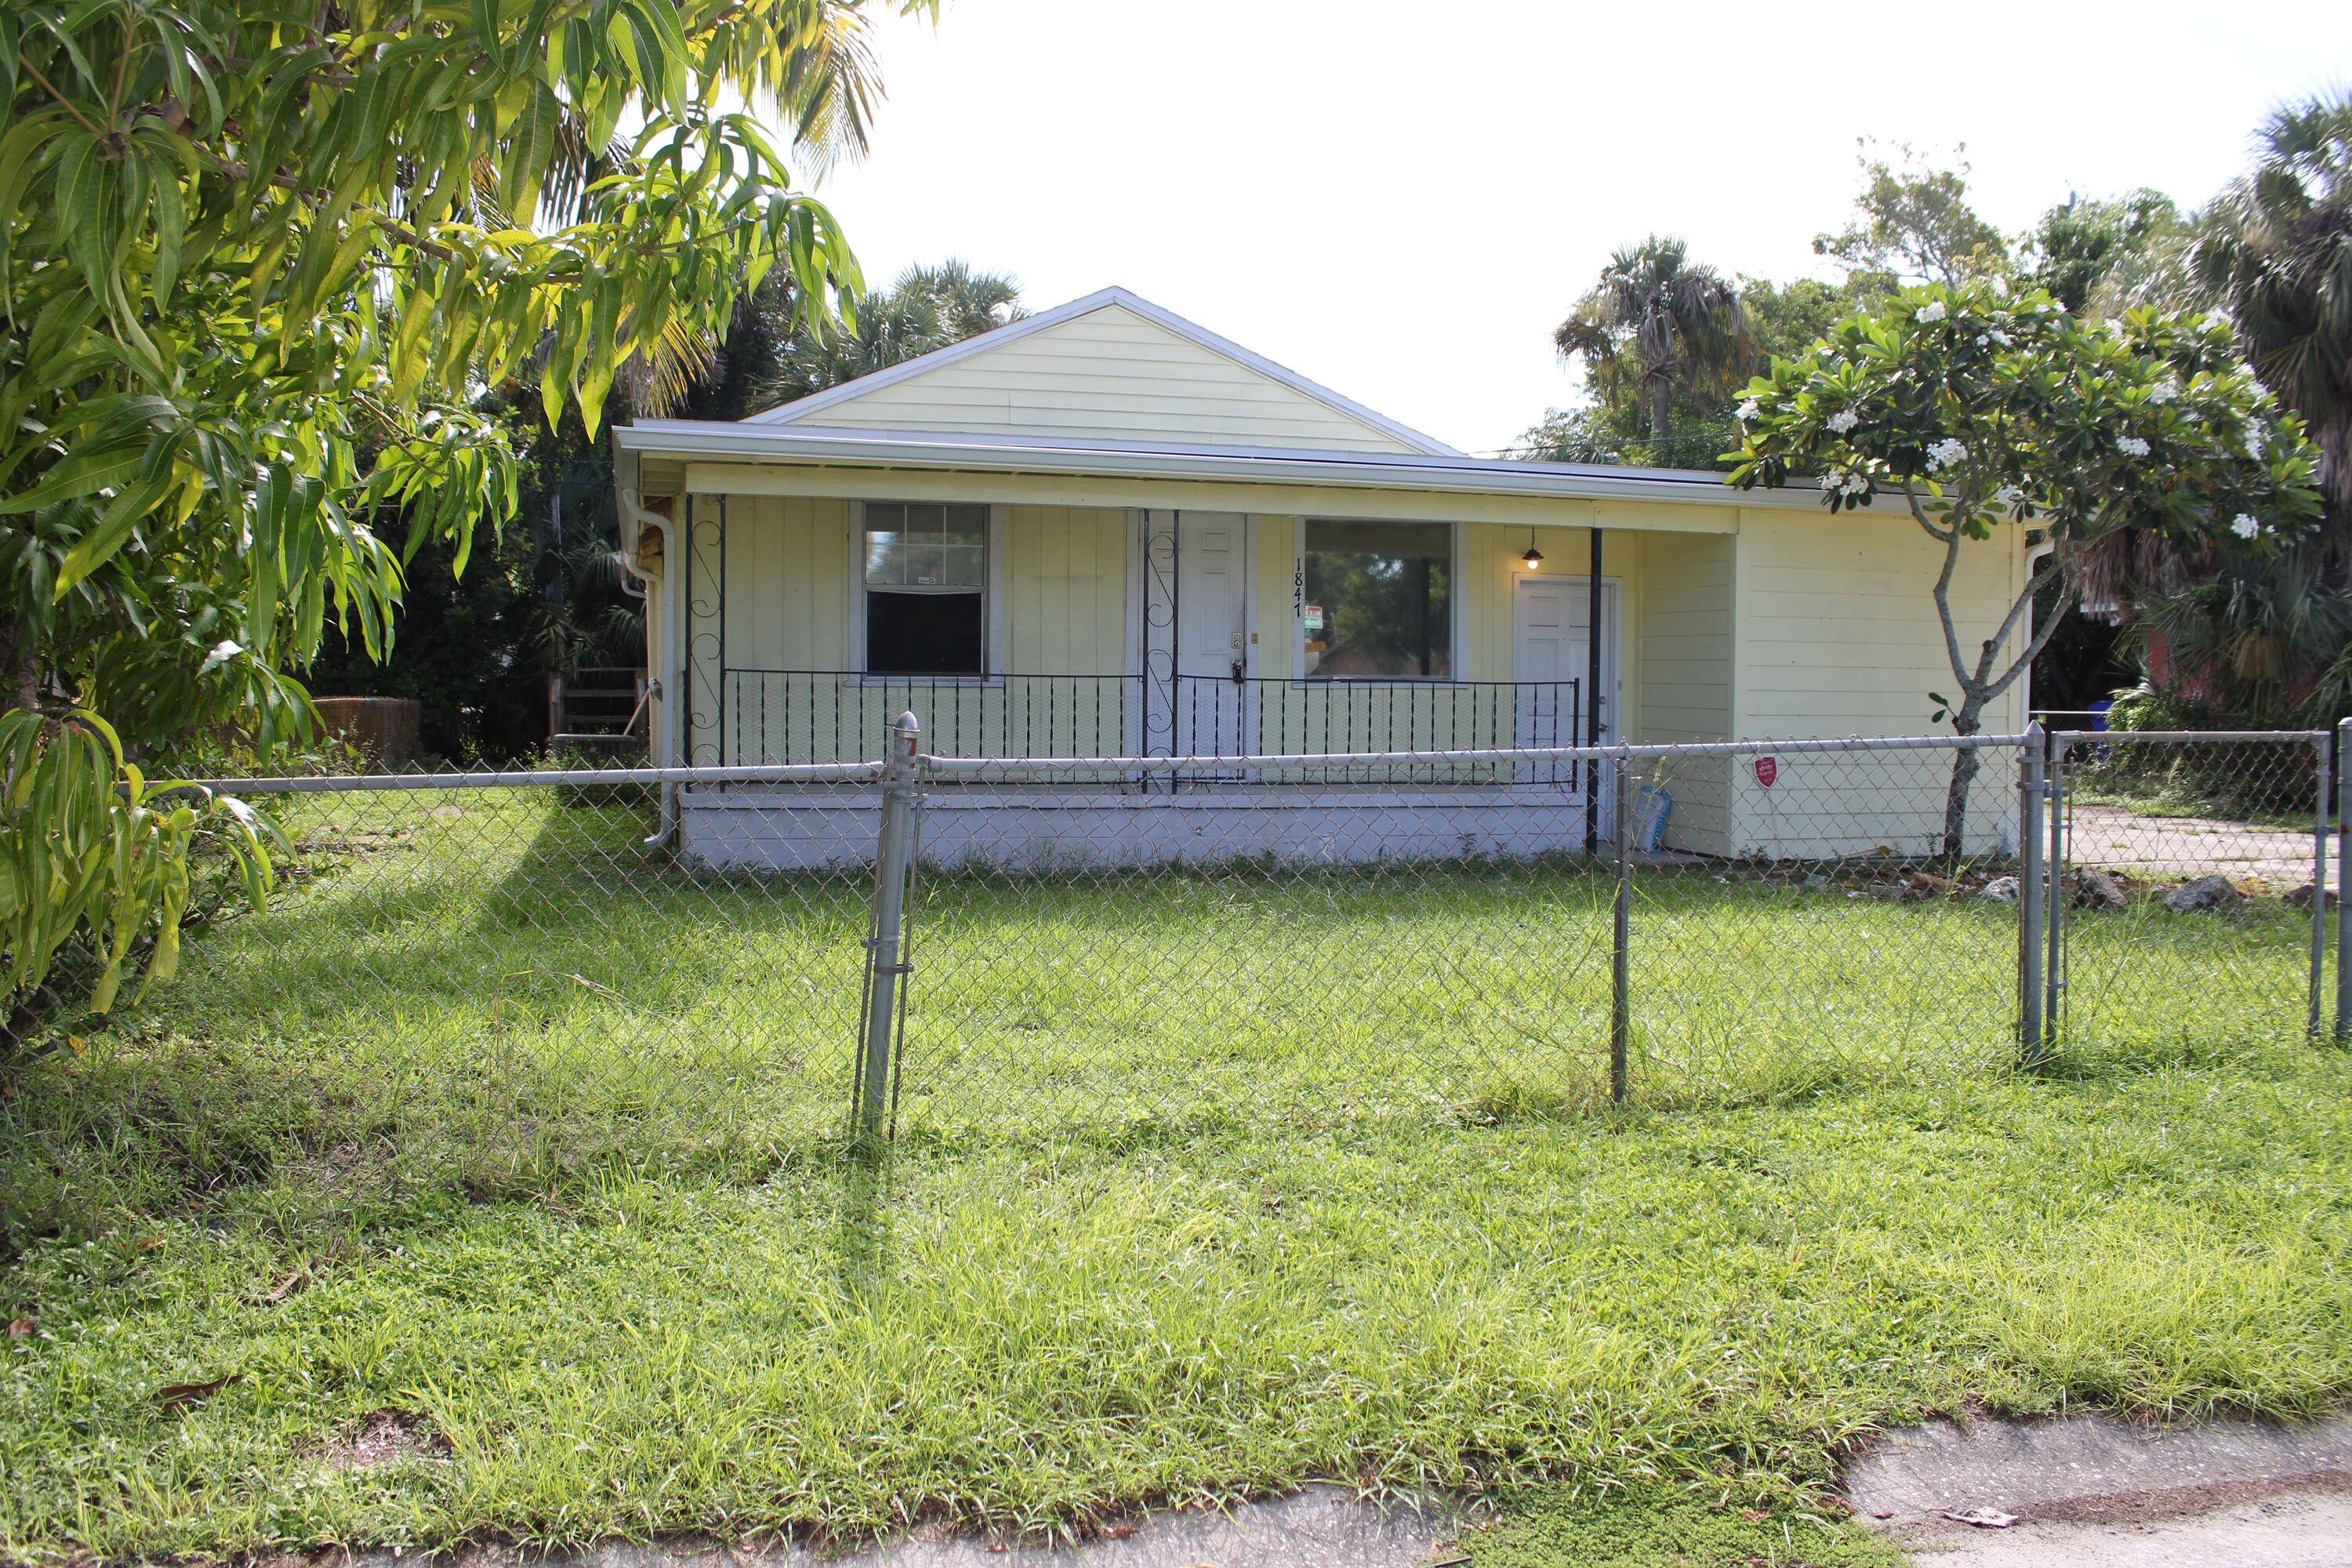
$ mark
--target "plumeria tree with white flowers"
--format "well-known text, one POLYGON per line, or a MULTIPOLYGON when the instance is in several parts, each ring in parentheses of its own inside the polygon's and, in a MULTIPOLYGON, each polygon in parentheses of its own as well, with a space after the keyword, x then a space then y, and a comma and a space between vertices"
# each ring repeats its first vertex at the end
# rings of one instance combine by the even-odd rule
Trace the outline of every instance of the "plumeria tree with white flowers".
MULTIPOLYGON (((1958 735, 1979 734, 1985 711, 2021 679, 2089 578, 2137 540, 2188 557, 2280 550, 2315 527, 2321 503, 2305 435, 2236 354, 2226 323, 2142 310, 2113 321, 2083 323, 2042 290, 2012 296, 1997 282, 1909 289, 1845 321, 1806 352, 1754 380, 1738 411, 1744 437, 1727 482, 1750 489, 1813 477, 1832 513, 1893 498, 1940 550, 1932 594, 1958 694, 1927 694, 1958 735), (2047 548, 1997 624, 1962 626, 1951 594, 1966 547, 2021 526, 2047 548), (2055 610, 2026 636, 2035 598, 2056 584, 2055 610)), ((1945 853, 1960 855, 1978 752, 1958 752, 1945 816, 1945 853)))

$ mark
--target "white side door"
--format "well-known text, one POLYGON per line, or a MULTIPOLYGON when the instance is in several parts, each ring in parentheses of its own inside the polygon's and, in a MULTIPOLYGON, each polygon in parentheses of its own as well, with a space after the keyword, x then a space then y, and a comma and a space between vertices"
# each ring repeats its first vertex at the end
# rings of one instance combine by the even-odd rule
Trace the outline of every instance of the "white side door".
MULTIPOLYGON (((1514 595, 1514 664, 1517 744, 1530 746, 1570 746, 1585 744, 1587 703, 1597 701, 1602 743, 1615 742, 1616 584, 1602 584, 1603 689, 1597 693, 1590 678, 1591 586, 1587 580, 1532 575, 1517 579, 1514 595)), ((1548 763, 1530 763, 1522 772, 1534 782, 1560 782, 1580 790, 1582 769, 1548 763)))
POLYGON ((1177 541, 1176 664, 1173 722, 1174 752, 1176 755, 1242 755, 1251 750, 1247 687, 1235 679, 1249 674, 1247 648, 1247 526, 1243 514, 1181 512, 1177 541))

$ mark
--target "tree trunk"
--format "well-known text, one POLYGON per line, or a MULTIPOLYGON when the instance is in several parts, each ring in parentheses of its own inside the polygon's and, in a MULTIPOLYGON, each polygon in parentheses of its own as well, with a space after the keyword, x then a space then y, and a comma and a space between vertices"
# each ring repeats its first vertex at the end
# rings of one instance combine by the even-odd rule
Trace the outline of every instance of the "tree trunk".
POLYGON ((1670 433, 1671 381, 1664 376, 1655 376, 1651 382, 1653 437, 1660 450, 1657 466, 1673 467, 1670 458, 1664 456, 1664 445, 1670 433))
POLYGON ((33 640, 18 623, 0 621, 0 670, 5 670, 10 687, 10 699, 15 706, 29 710, 37 709, 39 702, 38 662, 33 640))
MULTIPOLYGON (((1958 863, 1965 855, 1969 792, 1981 765, 1981 752, 1973 746, 1956 749, 1945 811, 1943 855, 1947 862, 1958 863)), ((1955 733, 1967 738, 1980 733, 1983 701, 1972 695, 1953 715, 1955 733)))

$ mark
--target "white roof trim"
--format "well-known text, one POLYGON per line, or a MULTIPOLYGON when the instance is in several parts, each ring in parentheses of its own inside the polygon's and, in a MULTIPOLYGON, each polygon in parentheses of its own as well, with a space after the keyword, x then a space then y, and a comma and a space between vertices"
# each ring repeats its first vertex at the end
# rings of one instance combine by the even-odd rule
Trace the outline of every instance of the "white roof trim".
POLYGON ((1783 489, 1738 489, 1726 484, 1720 472, 1483 459, 1451 454, 1416 455, 1317 450, 1205 447, 907 431, 783 427, 716 421, 641 420, 613 431, 617 448, 684 459, 782 462, 832 466, 1278 483, 1586 499, 1641 499, 1736 506, 1821 505, 1818 486, 1801 479, 1783 489))
POLYGON ((1125 289, 1113 286, 896 365, 747 416, 742 423, 767 425, 813 423, 811 416, 945 365, 956 363, 1108 307, 1121 307, 1195 344, 1292 389, 1351 419, 1428 456, 1462 456, 1458 449, 1405 426, 1125 289))

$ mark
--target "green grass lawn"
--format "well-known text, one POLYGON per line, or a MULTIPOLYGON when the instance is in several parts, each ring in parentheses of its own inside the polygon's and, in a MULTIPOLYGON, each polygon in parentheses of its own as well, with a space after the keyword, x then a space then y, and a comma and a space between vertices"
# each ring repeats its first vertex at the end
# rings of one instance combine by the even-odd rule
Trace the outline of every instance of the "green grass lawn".
POLYGON ((634 816, 469 797, 438 816, 430 800, 310 802, 289 813, 308 868, 280 909, 203 933, 179 982, 129 1017, 17 1068, 0 1112, 1 1310, 28 1322, 0 1374, 0 1542, 14 1549, 213 1552, 272 1543, 445 1542, 488 1531, 548 1542, 683 1530, 867 1535, 919 1517, 1007 1530, 1061 1530, 1133 1503, 1235 1497, 1321 1478, 1501 1498, 1505 1522, 1469 1543, 1496 1563, 1671 1560, 1877 1560, 1817 1499, 1841 1445, 1885 1423, 1970 1405, 2317 1413, 2352 1386, 2352 1064, 2303 1040, 2302 917, 2263 902, 2205 922, 2146 910, 2077 919, 2077 975, 2129 973, 2128 1005, 2084 1005, 2055 1071, 2010 1071, 2014 913, 1973 899, 1883 902, 1870 886, 1650 872, 1636 911, 1634 1105, 1606 1105, 1607 884, 1573 865, 1056 879, 925 879, 897 1148, 878 1169, 842 1154, 866 890, 857 879, 696 879, 640 859, 634 816), (418 1452, 377 1469, 336 1465, 339 1438, 384 1410, 413 1413, 418 1452))

